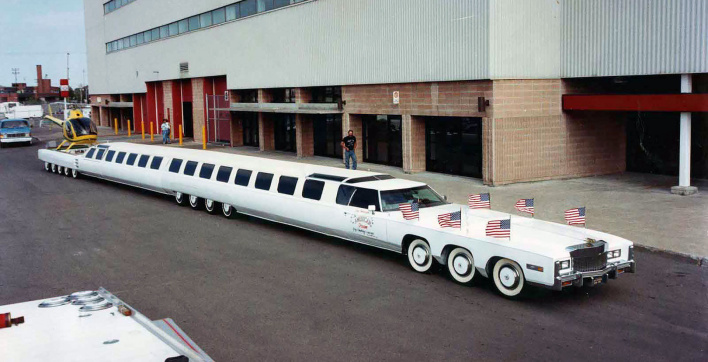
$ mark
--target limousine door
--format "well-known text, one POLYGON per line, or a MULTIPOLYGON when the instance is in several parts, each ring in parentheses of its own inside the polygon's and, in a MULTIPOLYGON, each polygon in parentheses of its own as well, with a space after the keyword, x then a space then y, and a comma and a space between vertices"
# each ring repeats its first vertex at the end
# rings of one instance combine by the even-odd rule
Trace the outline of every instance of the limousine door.
POLYGON ((374 190, 342 185, 338 197, 338 203, 343 204, 342 198, 346 198, 347 194, 351 195, 347 206, 342 206, 342 220, 345 237, 368 244, 388 249, 394 249, 394 246, 387 242, 387 230, 388 218, 387 214, 380 212, 380 206, 378 198, 378 191, 374 190), (369 206, 373 206, 374 210, 369 210, 369 206))

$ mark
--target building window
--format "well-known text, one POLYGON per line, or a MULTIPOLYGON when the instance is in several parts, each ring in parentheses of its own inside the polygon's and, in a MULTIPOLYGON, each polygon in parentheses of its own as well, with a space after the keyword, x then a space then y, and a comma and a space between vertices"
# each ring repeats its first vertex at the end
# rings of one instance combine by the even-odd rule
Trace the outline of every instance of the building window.
POLYGON ((284 176, 280 176, 277 191, 282 194, 293 195, 297 184, 298 178, 294 177, 284 176))
POLYGON ((147 166, 147 163, 150 156, 146 155, 141 155, 141 156, 138 162, 138 167, 142 167, 143 168, 147 166))
POLYGON ((194 161, 188 161, 183 172, 184 172, 184 175, 191 176, 193 176, 195 173, 198 162, 194 161))
POLYGON ((212 15, 210 11, 209 13, 205 13, 200 15, 200 27, 204 28, 212 25, 212 15))
POLYGON ((237 172, 234 183, 237 185, 242 186, 248 186, 252 172, 253 171, 243 169, 239 169, 237 172))
POLYGON ((311 93, 311 103, 341 103, 341 87, 327 86, 329 87, 314 87, 310 89, 311 93))
POLYGON ((229 179, 232 171, 233 169, 232 167, 222 166, 221 166, 218 171, 216 179, 217 181, 226 183, 229 179))
POLYGON ((163 158, 164 157, 160 157, 156 156, 157 157, 153 157, 150 168, 156 170, 158 170, 161 165, 163 158))
POLYGON ((402 143, 401 116, 397 116, 378 115, 376 116, 363 116, 363 141, 364 161, 369 162, 400 167, 402 166, 402 143))
POLYGON ((212 14, 213 24, 218 24, 222 23, 226 20, 225 13, 225 8, 221 8, 213 11, 212 14))
POLYGON ((262 190, 269 190, 272 182, 273 176, 273 174, 269 173, 259 172, 256 177, 255 186, 255 188, 262 190))
POLYGON ((178 30, 179 34, 185 33, 189 30, 188 25, 188 21, 189 20, 185 19, 178 22, 178 30))
POLYGON ((296 152, 296 131, 295 116, 291 114, 272 115, 275 119, 274 126, 274 135, 275 149, 278 150, 292 152, 296 152))
POLYGON ((253 15, 257 13, 256 2, 256 0, 245 0, 241 2, 240 3, 240 7, 241 17, 245 17, 253 15))
POLYGON ((160 38, 165 38, 169 37, 169 28, 166 24, 165 26, 161 26, 159 29, 160 38))
POLYGON ((128 156, 127 165, 133 166, 135 162, 138 155, 134 153, 132 153, 128 156))
POLYGON ((168 25, 169 30, 168 31, 170 36, 174 36, 179 34, 179 27, 178 22, 175 22, 168 25))
POLYGON ((426 170, 436 172, 482 178, 482 123, 481 118, 455 117, 425 117, 426 137, 426 170))
POLYGON ((189 31, 193 31, 199 29, 199 16, 194 16, 188 19, 189 25, 189 31))
POLYGON ((234 20, 237 18, 241 17, 240 12, 240 3, 230 5, 225 8, 226 16, 226 20, 229 21, 234 20))
POLYGON ((259 147, 259 133, 258 118, 257 113, 245 112, 241 113, 241 117, 243 132, 243 144, 246 146, 259 147))
POLYGON ((234 92, 238 98, 238 102, 241 103, 257 103, 258 101, 258 91, 255 89, 247 89, 243 90, 235 90, 234 92))
POLYGON ((109 150, 106 156, 106 160, 107 162, 111 162, 113 159, 115 152, 116 151, 110 150, 109 150))
POLYGON ((206 179, 210 179, 213 173, 215 166, 216 165, 212 164, 204 163, 201 168, 200 171, 199 177, 202 178, 206 179))
POLYGON ((342 154, 341 141, 343 137, 342 122, 341 115, 315 115, 313 121, 313 131, 314 151, 315 155, 336 158, 342 159, 342 154))
POLYGON ((320 200, 323 190, 325 184, 323 181, 315 180, 306 180, 303 185, 302 196, 304 198, 315 200, 320 200))
POLYGON ((151 37, 153 41, 160 39, 160 32, 159 28, 155 28, 151 30, 151 37))
POLYGON ((173 173, 178 173, 180 168, 183 161, 182 159, 173 159, 170 165, 169 171, 173 173))

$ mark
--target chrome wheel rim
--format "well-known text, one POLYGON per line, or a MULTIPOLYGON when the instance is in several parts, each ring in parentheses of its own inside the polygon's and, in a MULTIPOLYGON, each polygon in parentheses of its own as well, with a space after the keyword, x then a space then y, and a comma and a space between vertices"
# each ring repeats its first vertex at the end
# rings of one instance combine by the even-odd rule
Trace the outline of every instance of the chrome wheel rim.
POLYGON ((467 256, 461 254, 456 256, 453 260, 453 268, 456 273, 461 276, 465 276, 469 275, 471 268, 471 262, 467 256))
POLYGON ((421 266, 423 266, 427 263, 429 256, 429 254, 425 247, 421 245, 417 245, 413 250, 413 259, 415 263, 421 266))
POLYGON ((515 288, 518 284, 519 280, 519 275, 517 271, 512 266, 506 265, 499 270, 499 279, 502 285, 506 288, 511 289, 515 288))

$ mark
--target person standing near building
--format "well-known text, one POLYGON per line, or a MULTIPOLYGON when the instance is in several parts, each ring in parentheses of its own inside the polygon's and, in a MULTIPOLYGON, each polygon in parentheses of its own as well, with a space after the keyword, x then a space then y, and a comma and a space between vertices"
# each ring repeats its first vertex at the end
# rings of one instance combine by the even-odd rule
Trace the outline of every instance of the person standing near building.
POLYGON ((170 136, 170 125, 167 119, 163 119, 163 124, 162 122, 161 129, 163 138, 162 143, 165 144, 171 143, 169 136, 170 136))
POLYGON ((345 156, 345 166, 348 170, 350 167, 350 157, 352 160, 352 169, 355 170, 357 169, 357 161, 356 152, 357 141, 352 130, 349 130, 347 136, 342 139, 341 146, 343 148, 345 156))

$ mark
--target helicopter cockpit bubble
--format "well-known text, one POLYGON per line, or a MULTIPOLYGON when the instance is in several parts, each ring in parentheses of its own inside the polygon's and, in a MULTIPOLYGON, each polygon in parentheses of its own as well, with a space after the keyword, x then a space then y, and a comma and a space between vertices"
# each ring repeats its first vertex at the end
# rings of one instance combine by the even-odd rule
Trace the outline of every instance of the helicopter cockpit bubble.
POLYGON ((89 118, 83 117, 81 118, 75 118, 69 119, 67 123, 69 123, 73 129, 76 137, 91 135, 96 135, 98 134, 96 126, 94 122, 89 118))

